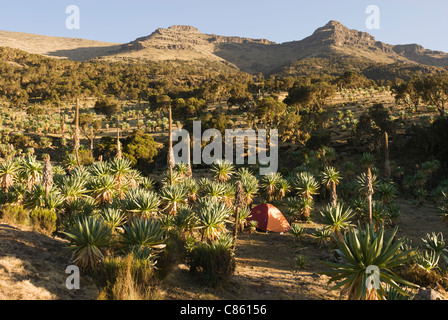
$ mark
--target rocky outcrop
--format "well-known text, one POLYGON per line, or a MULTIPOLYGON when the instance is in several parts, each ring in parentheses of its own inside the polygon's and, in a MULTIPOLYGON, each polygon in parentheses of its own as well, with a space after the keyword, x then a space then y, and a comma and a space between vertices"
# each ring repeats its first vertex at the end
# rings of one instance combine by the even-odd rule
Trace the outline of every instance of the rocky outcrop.
POLYGON ((371 46, 375 45, 376 41, 374 37, 367 33, 349 29, 340 23, 332 20, 329 23, 322 27, 317 29, 309 39, 313 39, 313 42, 318 42, 337 46, 350 45, 360 45, 371 46))
POLYGON ((153 48, 161 50, 195 50, 199 49, 204 50, 211 52, 215 51, 215 46, 222 44, 254 44, 269 45, 274 43, 265 39, 254 39, 238 37, 230 37, 224 36, 203 34, 195 27, 183 25, 175 25, 166 29, 160 28, 155 31, 149 36, 136 39, 136 40, 122 46, 122 50, 140 50, 148 48, 153 48))

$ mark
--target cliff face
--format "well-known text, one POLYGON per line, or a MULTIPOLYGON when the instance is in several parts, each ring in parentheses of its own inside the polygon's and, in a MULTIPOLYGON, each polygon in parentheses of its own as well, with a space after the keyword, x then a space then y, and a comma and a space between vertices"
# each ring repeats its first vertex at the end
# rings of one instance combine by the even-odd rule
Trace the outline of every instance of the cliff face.
POLYGON ((442 67, 448 67, 448 54, 444 52, 438 51, 434 51, 423 48, 421 45, 415 44, 409 44, 407 45, 397 45, 393 47, 394 52, 395 52, 401 56, 405 57, 410 60, 415 61, 421 64, 442 67))
POLYGON ((153 48, 171 50, 197 50, 201 47, 205 47, 212 53, 219 44, 258 44, 267 45, 274 44, 273 42, 263 39, 254 39, 238 37, 230 37, 204 34, 200 33, 198 29, 191 26, 177 25, 165 29, 159 28, 150 35, 146 37, 139 38, 134 41, 122 46, 124 50, 141 50, 147 48, 153 48))
POLYGON ((323 27, 317 29, 311 37, 314 41, 320 43, 324 44, 328 44, 337 46, 350 45, 355 45, 370 46, 375 45, 376 41, 374 37, 367 33, 349 29, 340 23, 336 21, 331 21, 323 27))

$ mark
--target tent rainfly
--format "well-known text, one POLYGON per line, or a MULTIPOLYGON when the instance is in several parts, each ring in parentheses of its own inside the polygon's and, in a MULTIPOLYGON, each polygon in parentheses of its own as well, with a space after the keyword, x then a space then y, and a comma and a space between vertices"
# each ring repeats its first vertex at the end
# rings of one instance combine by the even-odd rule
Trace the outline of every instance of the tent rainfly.
POLYGON ((257 206, 252 209, 247 221, 257 221, 258 223, 257 228, 265 231, 278 232, 286 232, 290 230, 290 225, 279 209, 274 206, 270 204, 262 204, 257 206))

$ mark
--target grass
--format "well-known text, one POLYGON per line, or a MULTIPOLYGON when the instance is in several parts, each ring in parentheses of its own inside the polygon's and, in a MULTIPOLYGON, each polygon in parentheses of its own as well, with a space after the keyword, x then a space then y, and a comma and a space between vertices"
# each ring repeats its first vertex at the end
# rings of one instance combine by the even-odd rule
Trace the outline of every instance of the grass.
POLYGON ((47 234, 52 234, 56 229, 56 223, 57 217, 55 212, 51 210, 41 208, 37 208, 32 210, 27 210, 21 205, 9 204, 5 204, 0 211, 0 218, 4 221, 9 223, 32 227, 35 231, 47 234))
POLYGON ((100 300, 157 300, 162 297, 161 293, 157 287, 157 279, 154 275, 154 270, 145 263, 138 259, 132 253, 122 257, 107 257, 103 263, 102 275, 104 283, 103 288, 100 292, 98 298, 100 300))
POLYGON ((0 211, 0 218, 6 222, 14 224, 18 224, 26 226, 31 226, 32 222, 29 210, 24 209, 22 205, 7 204, 3 206, 3 207, 0 211))

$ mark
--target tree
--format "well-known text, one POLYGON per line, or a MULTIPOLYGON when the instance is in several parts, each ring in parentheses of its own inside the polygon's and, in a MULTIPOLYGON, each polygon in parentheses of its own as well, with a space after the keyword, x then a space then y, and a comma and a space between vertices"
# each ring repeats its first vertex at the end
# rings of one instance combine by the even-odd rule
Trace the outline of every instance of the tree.
POLYGON ((238 229, 239 225, 239 216, 240 210, 244 207, 246 202, 246 198, 243 187, 241 181, 237 181, 236 184, 236 188, 234 200, 235 223, 234 230, 233 251, 235 251, 236 246, 238 229))
POLYGON ((286 104, 271 96, 270 97, 264 98, 258 101, 255 109, 255 113, 259 119, 265 123, 268 128, 270 128, 278 123, 281 116, 286 112, 287 106, 286 104))
POLYGON ((355 71, 347 71, 342 75, 335 81, 336 85, 340 88, 351 89, 364 88, 373 86, 375 83, 373 80, 369 79, 363 75, 358 73, 355 71))
POLYGON ((296 86, 291 89, 288 94, 288 95, 284 101, 286 103, 289 105, 295 105, 299 108, 300 107, 304 108, 311 104, 313 100, 313 96, 311 88, 311 86, 307 85, 299 85, 301 86, 296 86))
POLYGON ((336 88, 330 84, 329 84, 325 82, 319 82, 317 83, 312 85, 312 91, 314 94, 315 109, 318 109, 315 111, 319 111, 323 110, 326 104, 327 100, 333 97, 336 93, 336 88))
POLYGON ((370 143, 373 150, 380 145, 384 138, 385 133, 387 132, 389 137, 393 137, 396 133, 396 124, 391 120, 390 115, 390 111, 385 108, 383 104, 375 104, 374 106, 370 107, 368 111, 362 114, 355 128, 355 135, 358 142, 370 143))
POLYGON ((169 168, 170 180, 170 184, 173 184, 173 169, 175 165, 175 161, 173 152, 172 139, 172 108, 170 103, 169 108, 169 139, 168 156, 167 163, 169 168))
POLYGON ((153 106, 156 112, 157 111, 167 111, 168 107, 171 106, 172 101, 170 97, 167 95, 158 95, 156 96, 155 97, 153 106))
POLYGON ((280 123, 278 125, 278 132, 280 139, 284 142, 290 142, 294 144, 299 144, 305 146, 310 137, 310 135, 306 129, 304 128, 306 124, 302 121, 302 116, 298 114, 289 112, 282 115, 280 123))
POLYGON ((303 84, 292 88, 289 92, 288 96, 284 101, 289 105, 294 105, 299 106, 303 108, 310 107, 312 111, 318 112, 323 110, 326 104, 327 100, 334 96, 336 94, 336 90, 335 86, 323 81, 311 84, 303 84))
POLYGON ((45 158, 44 167, 43 165, 42 183, 45 188, 45 194, 46 200, 48 197, 53 184, 53 177, 52 168, 49 155, 46 155, 45 158))
POLYGON ((410 81, 397 84, 391 88, 395 95, 395 99, 396 103, 400 103, 400 102, 404 103, 409 107, 414 107, 417 112, 418 107, 422 101, 423 93, 425 89, 423 80, 419 77, 413 77, 410 81))
POLYGON ((114 116, 118 115, 121 111, 121 107, 119 103, 116 99, 108 97, 107 98, 103 98, 95 102, 94 109, 97 114, 103 114, 109 119, 110 119, 114 116))
POLYGON ((73 136, 74 144, 74 148, 77 164, 80 169, 81 167, 79 159, 80 138, 79 135, 79 100, 78 98, 76 103, 75 118, 75 127, 73 136))
POLYGON ((231 90, 230 91, 230 96, 228 100, 227 101, 229 108, 235 105, 241 106, 241 107, 248 103, 251 99, 252 98, 251 94, 247 91, 247 86, 246 86, 242 84, 235 84, 231 90))
POLYGON ((389 153, 389 139, 388 134, 386 131, 384 136, 385 154, 385 174, 387 179, 389 179, 391 175, 391 169, 389 153))
POLYGON ((422 86, 423 92, 422 97, 423 101, 436 107, 442 117, 445 113, 445 106, 448 101, 448 74, 439 74, 437 75, 431 75, 424 78, 422 86))
POLYGON ((150 134, 146 134, 141 131, 137 130, 130 135, 125 139, 123 149, 123 155, 130 160, 132 164, 144 172, 148 172, 148 165, 153 162, 154 157, 158 155, 156 144, 153 138, 150 134))

